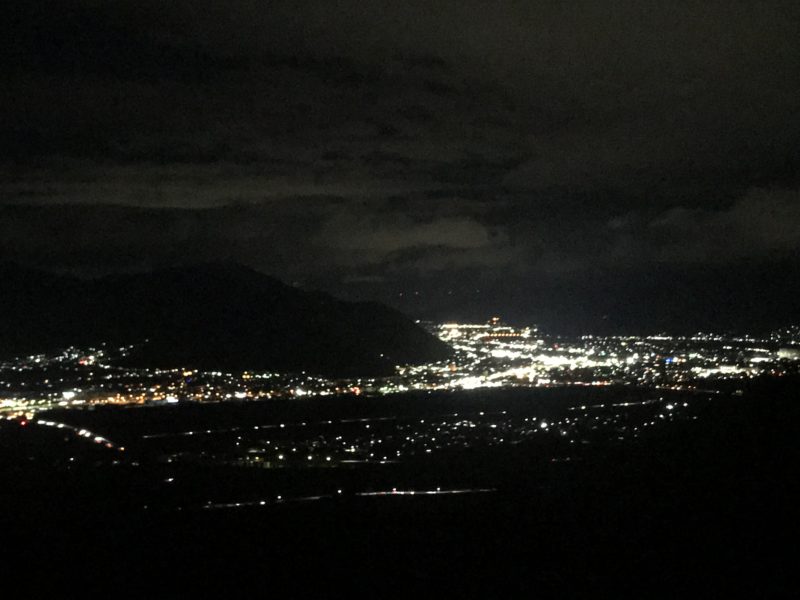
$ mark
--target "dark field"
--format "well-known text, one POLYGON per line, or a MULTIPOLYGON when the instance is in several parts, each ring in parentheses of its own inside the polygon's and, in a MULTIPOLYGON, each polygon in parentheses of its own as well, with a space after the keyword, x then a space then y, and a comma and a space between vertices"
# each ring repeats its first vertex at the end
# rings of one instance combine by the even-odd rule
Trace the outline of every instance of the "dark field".
POLYGON ((368 592, 378 597, 423 590, 481 596, 594 593, 718 595, 735 590, 753 596, 793 593, 798 553, 798 381, 785 378, 749 383, 740 394, 670 392, 622 388, 527 390, 296 401, 58 411, 36 416, 47 424, 1 421, 3 564, 29 585, 54 585, 65 590, 155 595, 192 587, 239 596, 250 590, 268 597, 283 589, 292 597, 314 587, 326 597, 341 589, 368 592), (93 432, 82 436, 58 422, 93 432), (98 433, 115 447, 92 441, 98 433))

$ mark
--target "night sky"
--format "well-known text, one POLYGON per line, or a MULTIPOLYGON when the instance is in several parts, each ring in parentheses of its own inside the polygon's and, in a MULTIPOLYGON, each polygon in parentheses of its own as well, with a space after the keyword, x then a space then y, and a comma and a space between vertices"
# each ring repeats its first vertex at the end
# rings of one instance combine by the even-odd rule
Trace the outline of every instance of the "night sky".
POLYGON ((345 299, 380 299, 420 318, 484 318, 493 314, 565 330, 773 326, 799 318, 800 246, 800 2, 788 1, 508 1, 406 2, 326 1, 107 1, 18 2, 0 27, 0 259, 86 276, 206 261, 236 261, 300 286, 327 290, 345 299))

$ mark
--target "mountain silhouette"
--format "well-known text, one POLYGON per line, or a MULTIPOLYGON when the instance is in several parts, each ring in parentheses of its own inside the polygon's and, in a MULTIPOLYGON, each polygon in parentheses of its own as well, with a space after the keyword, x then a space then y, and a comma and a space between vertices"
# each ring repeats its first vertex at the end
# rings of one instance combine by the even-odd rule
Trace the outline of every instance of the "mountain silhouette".
POLYGON ((313 373, 330 376, 371 376, 392 374, 396 365, 442 360, 448 357, 452 349, 398 312, 375 302, 344 302, 324 293, 301 290, 242 266, 227 264, 207 264, 86 280, 7 264, 0 266, 0 354, 5 358, 49 351, 70 346, 89 346, 105 342, 113 344, 141 344, 127 361, 141 367, 184 367, 228 371, 254 370, 313 373))

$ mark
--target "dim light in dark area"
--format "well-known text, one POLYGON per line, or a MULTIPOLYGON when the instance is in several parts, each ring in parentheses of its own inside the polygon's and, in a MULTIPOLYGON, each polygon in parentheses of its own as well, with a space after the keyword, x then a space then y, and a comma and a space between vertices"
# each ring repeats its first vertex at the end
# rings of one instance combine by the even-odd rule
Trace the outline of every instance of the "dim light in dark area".
POLYGON ((48 588, 94 594, 236 593, 376 596, 430 593, 478 596, 621 594, 713 597, 733 590, 754 596, 789 595, 796 533, 800 351, 800 79, 799 4, 782 0, 687 3, 582 1, 270 2, 33 0, 14 6, 0 30, 0 357, 0 520, 3 562, 11 576, 48 588))

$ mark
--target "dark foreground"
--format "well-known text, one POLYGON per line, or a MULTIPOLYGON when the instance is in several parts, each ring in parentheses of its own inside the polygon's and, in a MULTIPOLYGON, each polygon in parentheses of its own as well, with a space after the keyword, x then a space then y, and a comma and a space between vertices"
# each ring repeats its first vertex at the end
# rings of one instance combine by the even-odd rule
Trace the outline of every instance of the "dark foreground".
MULTIPOLYGON (((126 441, 127 451, 54 445, 45 432, 39 437, 15 423, 2 424, 2 560, 7 576, 33 593, 54 589, 69 595, 187 595, 193 590, 234 597, 246 594, 299 596, 313 589, 330 598, 344 591, 379 597, 418 592, 486 597, 584 594, 714 596, 735 592, 752 597, 795 595, 798 560, 800 480, 797 437, 800 409, 797 381, 784 379, 749 384, 743 394, 690 398, 691 412, 630 441, 611 436, 604 442, 591 427, 575 434, 592 443, 567 445, 549 438, 447 451, 390 464, 343 468, 255 468, 232 465, 220 439, 214 442, 215 462, 198 461, 188 450, 202 454, 211 442, 178 449, 192 459, 180 464, 163 461, 164 446, 136 444, 137 435, 161 419, 161 430, 182 429, 180 418, 194 422, 204 419, 196 407, 177 412, 100 412, 51 416, 126 441), (491 490, 465 494, 357 495, 364 492, 391 491, 393 482, 398 490, 470 489, 491 490), (209 500, 240 501, 239 506, 207 508, 209 500), (64 463, 65 454, 78 456, 71 466, 64 463), (167 475, 181 486, 164 484, 167 475)), ((518 394, 408 400, 408 411, 429 416, 455 402, 462 411, 505 405, 512 416, 530 411, 556 416, 577 397, 522 397, 518 394)), ((350 414, 397 412, 399 400, 341 403, 341 410, 350 414)), ((592 402, 619 400, 619 391, 590 392, 592 402)), ((286 412, 275 419, 302 418, 296 406, 269 408, 286 412)), ((215 414, 214 421, 236 422, 236 414, 215 414)))

